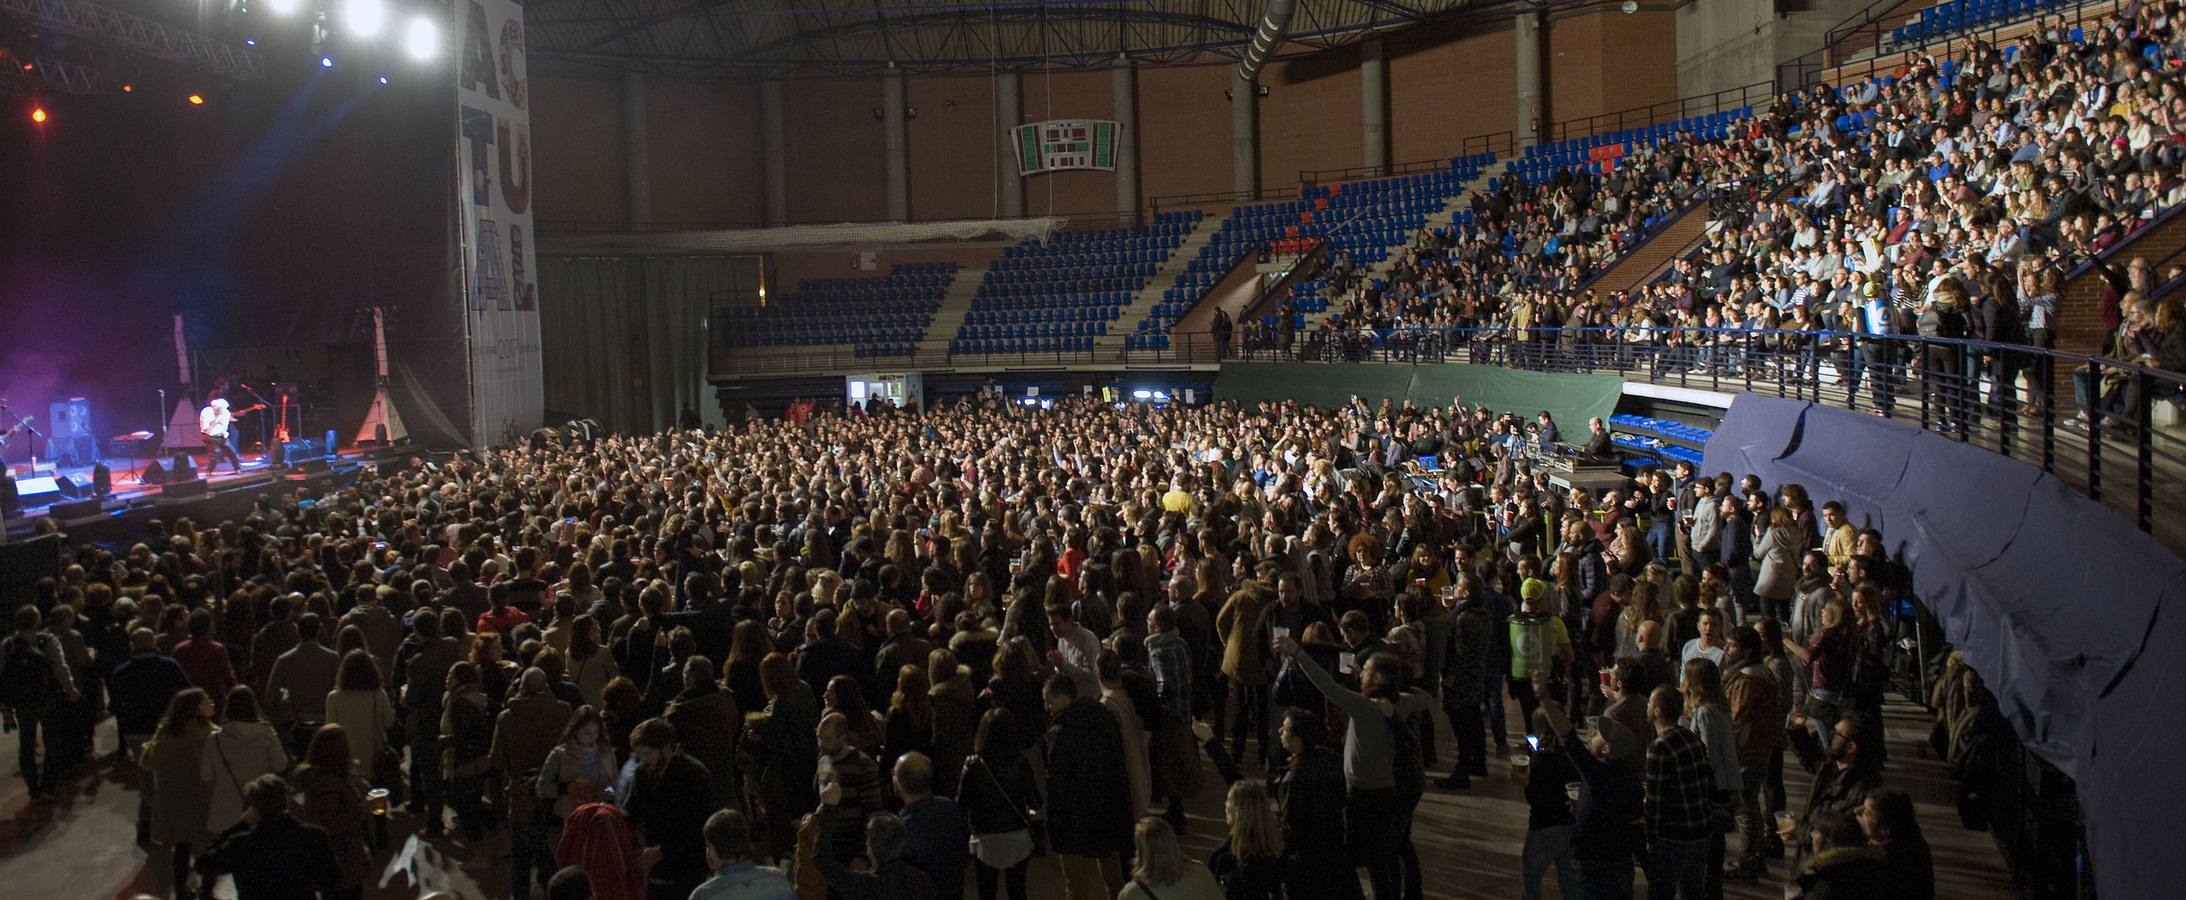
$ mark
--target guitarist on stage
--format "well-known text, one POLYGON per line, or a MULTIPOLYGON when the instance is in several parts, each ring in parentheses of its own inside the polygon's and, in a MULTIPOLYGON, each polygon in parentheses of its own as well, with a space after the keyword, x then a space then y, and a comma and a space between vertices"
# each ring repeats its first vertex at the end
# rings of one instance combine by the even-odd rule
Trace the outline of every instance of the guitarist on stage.
POLYGON ((227 399, 215 397, 201 410, 199 418, 200 428, 208 454, 206 466, 209 475, 223 456, 228 460, 236 473, 240 473, 240 458, 229 442, 233 417, 227 399))

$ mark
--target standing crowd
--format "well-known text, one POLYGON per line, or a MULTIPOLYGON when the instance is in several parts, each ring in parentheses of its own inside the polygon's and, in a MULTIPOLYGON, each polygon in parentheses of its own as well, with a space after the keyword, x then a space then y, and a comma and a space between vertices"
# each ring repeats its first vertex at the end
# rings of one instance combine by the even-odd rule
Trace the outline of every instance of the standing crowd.
POLYGON ((1565 897, 1630 898, 1642 871, 1651 898, 1719 896, 1725 880, 1784 879, 1794 895, 1933 897, 1928 855, 1908 796, 1884 785, 1881 717, 1908 581, 1877 535, 1797 486, 1657 471, 1603 495, 1554 489, 1534 455, 1556 426, 1460 405, 1110 405, 1060 398, 1051 410, 969 401, 921 413, 815 407, 794 419, 451 457, 366 472, 322 496, 268 495, 240 520, 151 522, 133 546, 70 545, 67 568, 15 615, 0 696, 21 736, 21 774, 41 801, 66 791, 108 715, 140 780, 139 840, 167 855, 173 896, 202 897, 229 876, 239 897, 361 897, 391 854, 399 816, 426 842, 507 855, 505 896, 565 898, 1026 898, 1033 870, 1070 898, 1421 898, 1425 885, 1412 822, 1428 793, 1469 791, 1505 758, 1530 808, 1516 893, 1533 898, 1552 871, 1565 897), (1194 811, 1224 839, 1205 860, 1179 849, 1194 811), (1228 786, 1220 809, 1187 810, 1211 776, 1228 786), (1814 773, 1807 797, 1786 797, 1787 765, 1814 773))

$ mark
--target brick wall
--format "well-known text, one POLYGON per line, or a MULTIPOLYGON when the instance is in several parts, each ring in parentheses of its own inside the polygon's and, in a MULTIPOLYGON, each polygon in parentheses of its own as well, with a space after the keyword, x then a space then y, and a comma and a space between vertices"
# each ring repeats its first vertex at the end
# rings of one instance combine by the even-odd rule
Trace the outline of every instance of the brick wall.
POLYGON ((1549 31, 1550 101, 1550 116, 1556 121, 1564 121, 1678 99, 1675 15, 1668 11, 1645 11, 1628 15, 1612 7, 1598 7, 1573 16, 1552 18, 1549 31))
MULTIPOLYGON (((878 78, 806 78, 789 79, 784 86, 784 102, 788 219, 795 224, 883 220, 887 213, 884 124, 871 113, 881 106, 881 88, 878 78)), ((666 185, 654 185, 656 195, 672 189, 666 185)))
POLYGON ((1230 68, 1223 65, 1179 67, 1142 67, 1137 71, 1141 197, 1227 191, 1232 189, 1230 142, 1230 111, 1222 92, 1232 78, 1230 68))
POLYGON ((1259 77, 1270 93, 1260 101, 1260 184, 1266 189, 1277 189, 1297 183, 1299 171, 1347 168, 1363 165, 1362 100, 1357 51, 1349 50, 1266 66, 1259 77))
POLYGON ((539 223, 623 223, 626 217, 626 188, 621 123, 621 83, 611 78, 551 74, 548 70, 532 72, 529 78, 531 125, 533 133, 534 220, 539 223))
POLYGON ((1461 142, 1470 137, 1513 129, 1515 121, 1514 39, 1506 23, 1497 30, 1457 37, 1436 34, 1419 37, 1392 36, 1386 45, 1390 98, 1389 122, 1392 162, 1405 162, 1457 156, 1461 142))
POLYGON ((982 75, 955 77, 919 77, 906 79, 907 102, 918 112, 909 122, 908 163, 912 219, 923 221, 989 217, 998 211, 997 155, 1001 153, 1000 135, 1009 124, 996 121, 996 83, 992 77, 982 75))
POLYGON ((697 82, 647 78, 646 101, 650 196, 653 222, 660 224, 699 224, 755 227, 764 224, 763 136, 749 124, 759 117, 759 92, 755 81, 697 82))

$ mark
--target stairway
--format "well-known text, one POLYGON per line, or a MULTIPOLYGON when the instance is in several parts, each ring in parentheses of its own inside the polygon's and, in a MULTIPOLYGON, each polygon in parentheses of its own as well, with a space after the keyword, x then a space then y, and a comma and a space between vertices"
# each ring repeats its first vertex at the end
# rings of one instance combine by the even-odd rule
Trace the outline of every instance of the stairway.
POLYGON ((1126 338, 1135 332, 1138 326, 1161 300, 1163 294, 1200 254, 1227 218, 1227 214, 1208 214, 1199 220, 1141 288, 1133 294, 1130 303, 1123 308, 1118 318, 1110 322, 1108 333, 1094 338, 1095 353, 1104 353, 1120 350, 1126 338))
MULTIPOLYGON (((1507 163, 1484 166, 1476 177, 1461 184, 1438 211, 1429 215, 1422 228, 1406 234, 1402 243, 1391 247, 1387 258, 1370 265, 1362 272, 1366 279, 1386 278, 1402 258, 1405 250, 1423 232, 1429 229, 1449 226, 1457 213, 1469 208, 1472 195, 1504 174, 1507 169, 1507 163)), ((1340 304, 1332 302, 1324 311, 1304 314, 1303 324, 1296 330, 1301 334, 1310 332, 1331 316, 1338 312, 1340 304)))
POLYGON ((1709 212, 1705 201, 1692 205, 1630 253, 1616 260, 1587 286, 1598 295, 1606 295, 1629 290, 1638 285, 1645 284, 1671 266, 1710 227, 1709 212))
POLYGON ((948 364, 948 345, 964 322, 986 271, 986 266, 960 265, 944 293, 941 302, 917 347, 912 360, 921 366, 944 367, 948 364))

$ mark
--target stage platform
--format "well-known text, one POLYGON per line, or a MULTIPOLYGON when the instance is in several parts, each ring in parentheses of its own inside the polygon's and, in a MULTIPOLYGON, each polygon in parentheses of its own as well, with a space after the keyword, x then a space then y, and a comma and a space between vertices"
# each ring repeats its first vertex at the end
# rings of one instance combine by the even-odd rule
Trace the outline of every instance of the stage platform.
MULTIPOLYGON (((65 476, 79 487, 80 500, 52 490, 24 496, 20 507, 5 518, 5 531, 10 541, 32 536, 38 520, 52 516, 72 539, 99 542, 133 539, 135 524, 147 519, 186 516, 205 524, 244 514, 259 496, 306 487, 316 491, 345 482, 366 466, 402 462, 428 452, 422 446, 407 444, 390 447, 349 448, 336 454, 274 467, 263 455, 243 455, 241 472, 230 471, 224 464, 216 474, 199 468, 197 480, 165 485, 141 480, 146 464, 138 460, 135 468, 123 469, 110 462, 111 492, 103 497, 93 497, 91 467, 40 465, 35 476, 65 476)), ((17 463, 7 466, 20 485, 34 477, 28 464, 17 463)))

